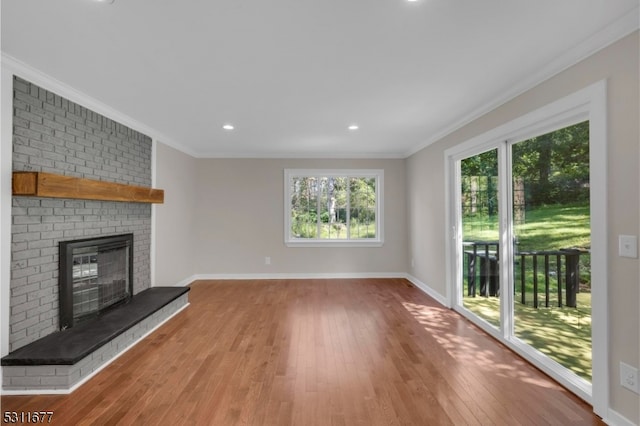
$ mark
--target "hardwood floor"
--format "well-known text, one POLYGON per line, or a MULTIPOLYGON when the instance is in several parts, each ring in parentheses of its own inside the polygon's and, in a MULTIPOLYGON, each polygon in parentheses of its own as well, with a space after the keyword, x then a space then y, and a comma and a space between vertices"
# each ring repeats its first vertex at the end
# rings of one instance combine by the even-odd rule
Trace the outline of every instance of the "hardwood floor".
POLYGON ((200 281, 191 285, 190 306, 70 395, 58 396, 2 396, 2 411, 54 411, 52 424, 70 425, 93 424, 169 425, 180 424, 225 425, 244 424, 293 425, 538 425, 603 424, 590 407, 452 311, 442 307, 403 279, 353 279, 345 280, 284 280, 200 281))

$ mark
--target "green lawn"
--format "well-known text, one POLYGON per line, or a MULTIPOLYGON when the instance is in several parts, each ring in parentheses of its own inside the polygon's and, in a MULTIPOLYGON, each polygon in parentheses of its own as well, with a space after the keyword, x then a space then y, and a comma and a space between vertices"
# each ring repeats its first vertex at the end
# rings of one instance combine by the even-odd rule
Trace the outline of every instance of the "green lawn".
MULTIPOLYGON (((590 236, 589 205, 570 205, 568 206, 543 206, 526 212, 525 223, 516 225, 515 229, 519 251, 538 250, 551 250, 572 247, 586 248, 590 246, 590 236)), ((463 240, 498 240, 498 216, 488 217, 484 215, 463 217, 463 240)))
MULTIPOLYGON (((514 307, 515 313, 515 336, 539 350, 585 379, 591 381, 591 329, 590 254, 580 256, 580 291, 577 295, 577 308, 557 307, 557 282, 553 276, 550 283, 550 307, 533 308, 533 270, 525 268, 526 274, 526 304, 520 303, 519 265, 516 265, 517 282, 514 307)), ((573 247, 586 249, 590 247, 589 205, 570 205, 568 206, 545 206, 527 211, 524 223, 514 226, 517 237, 517 251, 554 250, 573 247)), ((463 237, 465 241, 498 240, 497 217, 469 216, 463 219, 463 237)), ((465 279, 464 306, 491 324, 499 326, 499 299, 494 297, 467 297, 465 279)), ((539 289, 538 296, 540 303, 544 302, 544 275, 540 268, 538 272, 539 289)), ((529 259, 528 268, 532 267, 529 259)))
MULTIPOLYGON (((578 301, 578 308, 541 308, 535 309, 531 306, 514 303, 515 313, 515 336, 576 373, 591 382, 591 297, 590 293, 579 293, 577 297, 578 301)), ((465 297, 463 302, 465 307, 495 326, 499 327, 499 299, 495 297, 465 297)))
MULTIPOLYGON (((345 223, 338 222, 334 223, 320 223, 319 229, 317 222, 311 222, 297 221, 292 224, 292 234, 299 238, 341 239, 347 239, 347 227, 345 223), (318 235, 318 229, 321 234, 318 235)), ((352 220, 350 224, 349 235, 352 239, 376 238, 376 229, 375 223, 362 223, 356 220, 352 220)))

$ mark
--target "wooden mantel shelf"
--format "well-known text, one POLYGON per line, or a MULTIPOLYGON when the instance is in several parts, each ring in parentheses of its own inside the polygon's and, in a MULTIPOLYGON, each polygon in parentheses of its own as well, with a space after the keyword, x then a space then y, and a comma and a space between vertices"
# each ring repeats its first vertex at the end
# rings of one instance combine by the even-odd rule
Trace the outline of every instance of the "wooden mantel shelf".
POLYGON ((29 196, 111 201, 150 203, 164 203, 164 190, 109 182, 41 172, 13 172, 13 196, 29 196))

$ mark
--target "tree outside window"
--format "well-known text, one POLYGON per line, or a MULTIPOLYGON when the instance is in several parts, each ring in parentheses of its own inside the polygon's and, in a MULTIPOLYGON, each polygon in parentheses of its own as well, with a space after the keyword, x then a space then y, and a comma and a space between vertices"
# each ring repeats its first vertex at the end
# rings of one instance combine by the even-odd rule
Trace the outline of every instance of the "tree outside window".
POLYGON ((326 243, 359 243, 363 245, 380 245, 382 241, 381 218, 381 202, 383 170, 285 170, 285 181, 286 195, 285 200, 286 242, 292 245, 299 243, 317 245, 326 245, 326 243))

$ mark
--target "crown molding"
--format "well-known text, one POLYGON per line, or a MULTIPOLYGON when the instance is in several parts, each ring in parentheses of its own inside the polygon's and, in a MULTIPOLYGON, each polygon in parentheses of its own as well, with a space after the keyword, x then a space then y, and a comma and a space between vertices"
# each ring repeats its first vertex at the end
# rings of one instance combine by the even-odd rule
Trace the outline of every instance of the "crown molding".
POLYGON ((219 159, 403 159, 407 156, 403 153, 367 153, 345 152, 289 152, 285 153, 281 152, 266 153, 262 152, 206 152, 197 155, 198 158, 219 159))
POLYGON ((488 102, 462 117, 405 153, 403 157, 407 158, 472 122, 530 90, 556 75, 636 31, 640 28, 640 6, 632 10, 600 31, 567 51, 562 55, 546 65, 519 84, 505 91, 503 95, 488 102))
POLYGON ((154 140, 162 143, 194 157, 199 156, 195 152, 180 144, 153 128, 125 114, 90 96, 19 60, 2 51, 1 60, 2 68, 7 70, 14 75, 24 79, 44 89, 54 93, 123 125, 133 129, 150 137, 154 140))

